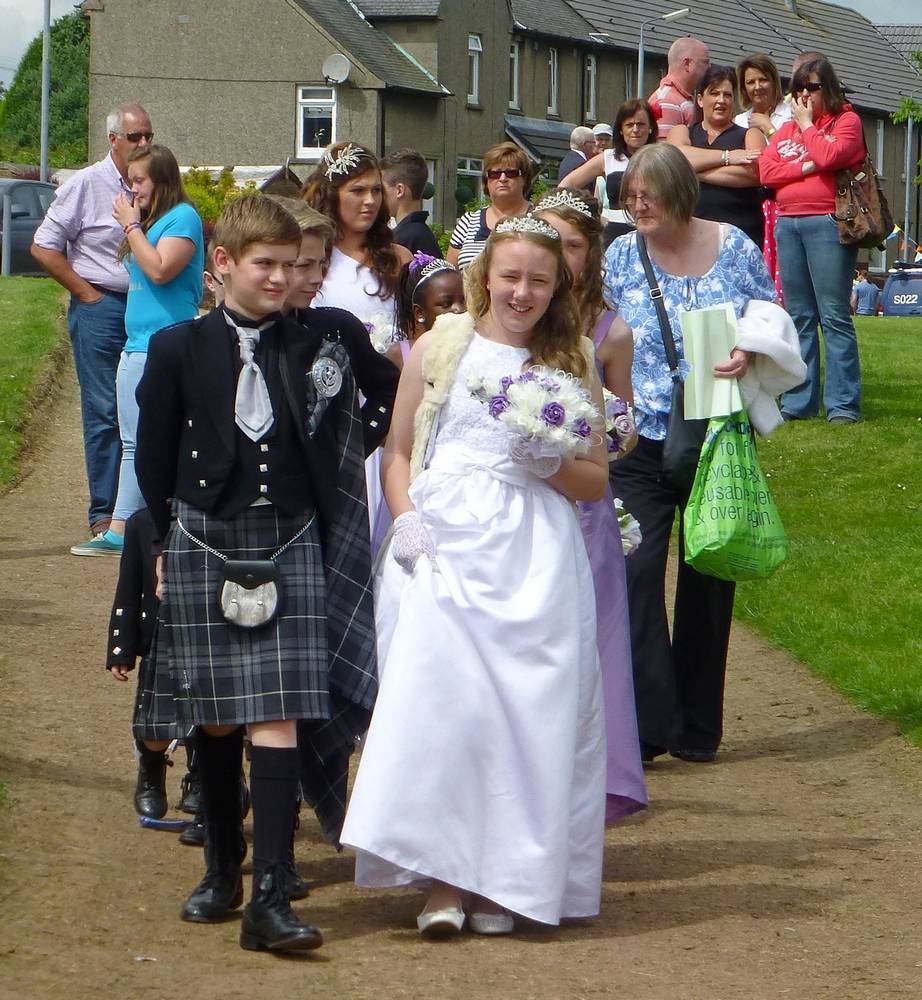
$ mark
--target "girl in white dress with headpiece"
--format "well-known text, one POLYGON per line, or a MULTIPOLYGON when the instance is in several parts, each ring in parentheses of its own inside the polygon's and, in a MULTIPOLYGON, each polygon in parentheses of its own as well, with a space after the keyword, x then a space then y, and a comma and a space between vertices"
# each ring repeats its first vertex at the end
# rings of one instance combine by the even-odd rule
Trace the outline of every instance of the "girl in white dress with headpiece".
POLYGON ((364 886, 421 886, 430 893, 417 925, 429 938, 456 935, 466 923, 477 933, 510 933, 516 914, 553 925, 563 917, 588 917, 599 910, 604 826, 606 753, 592 576, 573 501, 601 499, 608 484, 603 422, 594 423, 591 451, 579 458, 525 458, 506 427, 467 388, 470 378, 515 376, 535 363, 574 374, 589 388, 599 413, 603 404, 590 341, 582 336, 557 234, 541 219, 503 220, 469 273, 467 314, 442 316, 414 345, 403 372, 383 463, 385 493, 396 523, 375 581, 381 686, 341 839, 357 851, 356 880, 364 886))
MULTIPOLYGON (((342 142, 330 146, 305 184, 303 196, 310 206, 328 216, 337 228, 328 268, 312 306, 340 308, 352 313, 365 324, 375 346, 383 352, 394 337, 397 281, 401 266, 411 259, 410 252, 393 241, 384 199, 382 178, 377 159, 369 149, 355 142, 342 142)), ((371 526, 374 532, 374 515, 381 503, 380 452, 376 451, 366 461, 366 479, 371 526)))

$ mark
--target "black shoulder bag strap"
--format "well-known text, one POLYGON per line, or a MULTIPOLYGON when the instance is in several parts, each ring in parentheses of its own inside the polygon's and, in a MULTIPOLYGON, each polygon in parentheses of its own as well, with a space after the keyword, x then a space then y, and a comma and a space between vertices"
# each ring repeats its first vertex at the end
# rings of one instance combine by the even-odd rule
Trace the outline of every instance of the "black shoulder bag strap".
POLYGON ((672 380, 675 384, 680 381, 680 374, 678 368, 678 358, 670 321, 663 300, 663 294, 658 283, 648 254, 644 237, 639 232, 635 234, 638 252, 650 290, 650 297, 653 302, 657 315, 667 362, 672 380))
POLYGON ((684 416, 684 384, 680 375, 678 358, 671 326, 663 299, 663 295, 655 276, 643 236, 637 232, 636 237, 639 256, 650 288, 650 295, 657 313, 666 358, 673 384, 672 397, 666 435, 663 445, 662 466, 662 478, 683 496, 687 496, 693 482, 702 445, 708 424, 708 420, 686 420, 684 416))

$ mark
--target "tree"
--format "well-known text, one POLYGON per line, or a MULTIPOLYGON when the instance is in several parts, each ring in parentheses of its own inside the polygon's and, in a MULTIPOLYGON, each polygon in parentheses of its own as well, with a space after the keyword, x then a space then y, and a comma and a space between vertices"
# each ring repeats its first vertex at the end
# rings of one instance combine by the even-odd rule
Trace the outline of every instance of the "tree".
MULTIPOLYGON (((89 62, 89 22, 81 12, 76 11, 57 19, 51 27, 50 75, 49 138, 50 161, 56 165, 85 163, 87 156, 87 133, 89 62)), ((0 158, 38 160, 40 143, 42 54, 42 37, 40 33, 29 46, 0 107, 0 158)))

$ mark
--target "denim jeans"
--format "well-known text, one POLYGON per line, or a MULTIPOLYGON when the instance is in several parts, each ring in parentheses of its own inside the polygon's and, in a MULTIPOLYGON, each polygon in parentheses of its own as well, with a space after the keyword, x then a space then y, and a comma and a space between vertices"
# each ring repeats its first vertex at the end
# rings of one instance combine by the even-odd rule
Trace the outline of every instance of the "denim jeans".
POLYGON ((839 244, 837 224, 830 214, 812 216, 780 217, 775 231, 785 307, 791 316, 799 334, 801 355, 807 366, 806 381, 782 397, 782 409, 796 417, 811 417, 819 414, 820 384, 819 325, 825 344, 825 380, 823 402, 827 419, 838 416, 856 419, 860 416, 861 386, 858 344, 849 306, 857 248, 839 244))
POLYGON ((145 367, 147 352, 122 352, 117 374, 117 392, 118 422, 121 441, 121 459, 118 483, 118 491, 112 518, 125 521, 136 511, 145 505, 139 489, 134 465, 139 409, 135 394, 145 367))
POLYGON ((68 323, 80 393, 85 456, 90 498, 88 514, 90 526, 112 515, 117 487, 121 448, 118 428, 116 396, 116 371, 126 339, 124 323, 126 296, 106 293, 97 303, 85 304, 72 295, 68 312, 68 323))

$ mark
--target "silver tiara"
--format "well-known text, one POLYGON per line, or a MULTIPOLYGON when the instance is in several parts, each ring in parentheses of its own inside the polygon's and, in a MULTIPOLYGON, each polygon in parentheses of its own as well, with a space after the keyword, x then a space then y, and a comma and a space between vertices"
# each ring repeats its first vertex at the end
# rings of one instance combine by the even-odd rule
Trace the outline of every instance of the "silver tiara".
POLYGON ((510 233, 529 233, 542 236, 556 241, 560 239, 558 232, 546 222, 531 215, 515 217, 509 217, 501 220, 494 229, 495 234, 510 233))
POLYGON ((425 282, 435 275, 445 271, 459 271, 456 267, 444 259, 434 258, 418 270, 418 279, 413 291, 411 298, 411 303, 416 305, 416 297, 425 282))
POLYGON ((324 153, 325 166, 324 171, 328 179, 338 174, 348 175, 350 171, 359 165, 364 151, 348 142, 335 156, 331 156, 328 152, 324 153))
POLYGON ((560 188, 551 194, 547 195, 539 201, 535 208, 535 212, 550 211, 559 208, 568 208, 581 213, 591 219, 595 217, 589 206, 569 189, 560 188))

